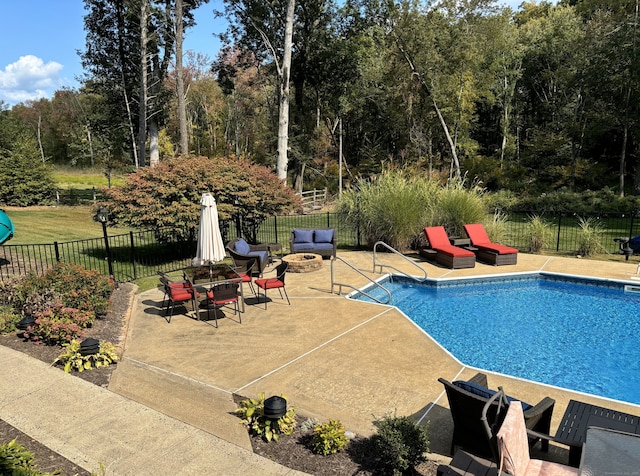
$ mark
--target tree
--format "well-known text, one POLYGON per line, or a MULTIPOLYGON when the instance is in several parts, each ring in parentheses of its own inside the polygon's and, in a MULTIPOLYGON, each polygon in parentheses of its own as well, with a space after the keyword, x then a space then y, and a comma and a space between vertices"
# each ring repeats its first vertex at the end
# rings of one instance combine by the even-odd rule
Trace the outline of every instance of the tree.
POLYGON ((251 215, 257 222, 271 215, 294 210, 301 206, 300 200, 290 189, 283 187, 279 179, 265 167, 254 164, 247 160, 225 157, 213 159, 197 157, 189 160, 171 159, 163 161, 156 167, 140 169, 129 177, 123 186, 104 191, 111 218, 116 222, 139 228, 156 228, 168 225, 196 229, 199 220, 201 195, 204 190, 212 193, 216 199, 220 219, 225 220, 239 214, 243 216, 251 215))
POLYGON ((21 206, 41 205, 51 203, 55 196, 55 186, 49 166, 41 160, 38 144, 34 136, 24 129, 19 121, 12 117, 10 112, 0 108, 0 205, 21 206))

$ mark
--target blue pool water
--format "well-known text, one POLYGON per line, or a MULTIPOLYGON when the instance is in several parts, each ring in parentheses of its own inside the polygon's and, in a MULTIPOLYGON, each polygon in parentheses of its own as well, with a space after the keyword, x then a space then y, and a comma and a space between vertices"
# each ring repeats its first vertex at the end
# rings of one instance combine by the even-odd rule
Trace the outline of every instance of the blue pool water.
MULTIPOLYGON (((640 404, 640 294, 624 293, 624 284, 609 281, 583 280, 555 275, 536 274, 513 277, 418 282, 396 277, 382 284, 392 292, 393 299, 390 304, 396 306, 464 364, 530 380, 632 403, 640 404)), ((371 289, 370 294, 383 298, 383 294, 371 289)), ((356 295, 356 299, 369 300, 366 296, 356 295)))

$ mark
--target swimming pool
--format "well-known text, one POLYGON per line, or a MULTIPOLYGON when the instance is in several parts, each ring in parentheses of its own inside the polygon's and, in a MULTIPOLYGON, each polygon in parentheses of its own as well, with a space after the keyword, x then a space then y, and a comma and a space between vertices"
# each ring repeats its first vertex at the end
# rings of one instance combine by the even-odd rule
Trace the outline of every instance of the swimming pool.
MULTIPOLYGON (((381 283, 392 292, 392 303, 465 365, 631 403, 640 404, 640 293, 624 292, 625 283, 538 273, 510 276, 418 282, 398 276, 387 278, 381 283)), ((382 299, 383 293, 374 289, 366 292, 382 299)), ((362 294, 356 294, 353 299, 371 300, 362 294)))

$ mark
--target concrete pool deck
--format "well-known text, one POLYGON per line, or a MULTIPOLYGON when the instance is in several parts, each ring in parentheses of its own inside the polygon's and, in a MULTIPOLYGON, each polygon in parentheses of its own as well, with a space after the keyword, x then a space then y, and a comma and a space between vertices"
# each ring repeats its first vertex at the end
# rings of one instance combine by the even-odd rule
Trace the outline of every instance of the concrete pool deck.
MULTIPOLYGON (((235 409, 232 394, 253 397, 262 391, 267 395, 284 394, 299 413, 322 419, 338 419, 354 432, 369 436, 374 430, 372 419, 389 413, 418 416, 430 421, 431 451, 448 454, 452 427, 447 401, 437 377, 450 380, 472 376, 477 371, 462 366, 430 338, 394 308, 352 301, 331 293, 330 261, 325 260, 323 269, 309 273, 288 273, 286 281, 291 307, 272 290, 267 311, 263 306, 248 305, 240 324, 230 318, 221 320, 217 329, 206 323, 177 314, 168 325, 160 315, 159 306, 162 295, 158 290, 138 295, 131 319, 124 358, 113 375, 110 389, 204 429, 250 450, 250 444, 245 432, 231 412, 235 409), (170 396, 161 391, 164 383, 171 387, 170 396), (132 381, 145 383, 133 387, 132 381)), ((517 265, 497 267, 477 263, 473 269, 449 270, 427 262, 416 256, 410 260, 427 271, 429 278, 489 275, 517 272, 544 271, 627 280, 636 273, 636 264, 526 254, 520 253, 517 265)), ((489 384, 493 389, 502 384, 508 393, 533 403, 548 395, 556 400, 553 425, 554 430, 570 398, 577 398, 577 394, 489 373, 489 384)), ((381 276, 373 273, 373 254, 366 252, 339 252, 338 256, 373 278, 381 276)), ((335 281, 361 287, 368 281, 339 261, 334 266, 335 281)), ((420 272, 412 264, 394 254, 378 254, 379 261, 414 275, 420 272)), ((607 406, 631 413, 640 413, 640 408, 606 401, 607 406)), ((586 402, 603 400, 579 395, 586 402)), ((255 301, 247 296, 247 304, 255 301)))
MULTIPOLYGON (((209 322, 178 314, 167 324, 160 309, 163 293, 156 289, 137 294, 132 307, 123 358, 112 375, 108 393, 114 393, 157 414, 219 439, 228 458, 242 459, 244 466, 236 474, 296 474, 267 467, 251 472, 245 465, 254 458, 246 431, 233 413, 236 407, 233 396, 254 397, 261 391, 268 396, 284 394, 298 413, 323 420, 338 419, 350 430, 366 436, 374 432, 373 419, 388 414, 409 415, 428 423, 433 458, 448 461, 453 426, 444 389, 437 380, 440 376, 448 380, 469 378, 478 371, 460 364, 430 338, 394 308, 350 300, 331 293, 331 263, 325 259, 322 269, 309 273, 288 273, 286 280, 291 306, 272 289, 267 311, 244 287, 247 304, 241 325, 229 310, 216 328, 209 322)), ((429 278, 494 275, 517 272, 545 271, 630 281, 636 274, 637 262, 597 261, 519 253, 518 265, 497 267, 477 263, 474 269, 449 270, 422 260, 418 255, 408 257, 411 263, 396 254, 378 254, 378 261, 413 275, 419 274, 415 264, 427 271, 429 278)), ((556 400, 551 430, 553 435, 570 398, 640 415, 640 406, 625 404, 486 372, 490 387, 503 386, 507 393, 533 404, 548 395, 556 400)), ((337 255, 374 279, 372 253, 339 251, 337 255)), ((335 281, 361 287, 367 279, 338 260, 334 268, 335 281)), ((210 450, 190 456, 214 464, 208 452, 215 453, 217 445, 208 441, 210 450)), ((97 459, 110 466, 109 474, 143 474, 121 471, 122 466, 104 459, 97 459)), ((129 433, 145 432, 133 419, 123 424, 129 433)), ((566 463, 567 451, 559 447, 552 452, 558 460, 566 463)), ((487 343, 498 352, 500 343, 487 343)))

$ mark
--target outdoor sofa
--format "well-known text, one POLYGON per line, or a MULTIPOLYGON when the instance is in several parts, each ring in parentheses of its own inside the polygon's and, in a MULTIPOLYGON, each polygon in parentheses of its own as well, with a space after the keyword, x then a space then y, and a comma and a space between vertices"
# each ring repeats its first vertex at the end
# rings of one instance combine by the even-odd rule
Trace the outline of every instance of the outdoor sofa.
POLYGON ((334 228, 326 228, 304 229, 297 228, 292 230, 290 236, 290 249, 291 253, 309 253, 321 255, 323 257, 335 257, 337 248, 336 234, 334 228))

